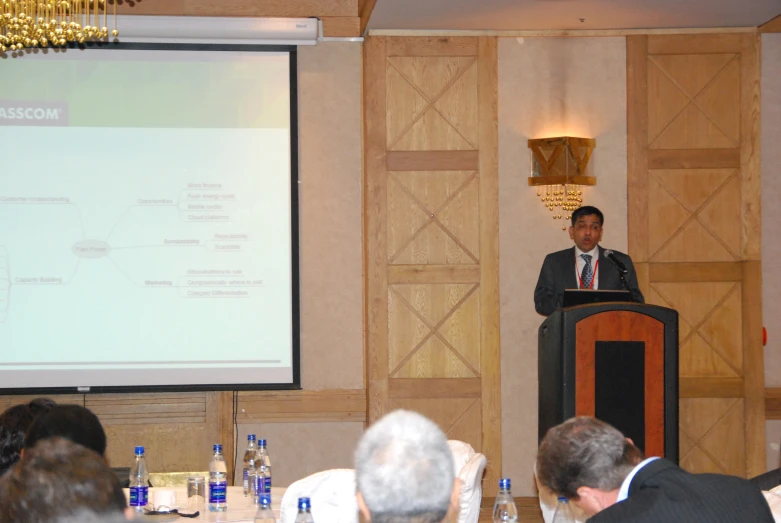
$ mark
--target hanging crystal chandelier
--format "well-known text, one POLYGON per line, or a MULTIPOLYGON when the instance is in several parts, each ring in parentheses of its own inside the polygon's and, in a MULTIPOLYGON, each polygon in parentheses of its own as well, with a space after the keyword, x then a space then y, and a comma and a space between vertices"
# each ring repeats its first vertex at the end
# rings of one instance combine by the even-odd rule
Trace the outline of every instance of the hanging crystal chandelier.
MULTIPOLYGON (((55 46, 62 47, 70 43, 83 44, 87 42, 109 41, 107 0, 0 0, 0 53, 4 53, 8 50, 17 51, 28 48, 55 46)), ((111 36, 116 38, 119 34, 116 25, 116 16, 117 0, 113 0, 114 28, 111 32, 111 36)))

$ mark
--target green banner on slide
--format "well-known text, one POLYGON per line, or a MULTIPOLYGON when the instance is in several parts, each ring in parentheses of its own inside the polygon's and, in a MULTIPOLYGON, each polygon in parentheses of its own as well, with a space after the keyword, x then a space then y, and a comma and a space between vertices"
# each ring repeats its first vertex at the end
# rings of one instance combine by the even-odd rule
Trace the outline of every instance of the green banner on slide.
POLYGON ((290 81, 288 53, 244 53, 102 50, 56 52, 49 50, 46 54, 40 53, 0 61, 0 126, 140 127, 155 128, 290 128, 290 81))

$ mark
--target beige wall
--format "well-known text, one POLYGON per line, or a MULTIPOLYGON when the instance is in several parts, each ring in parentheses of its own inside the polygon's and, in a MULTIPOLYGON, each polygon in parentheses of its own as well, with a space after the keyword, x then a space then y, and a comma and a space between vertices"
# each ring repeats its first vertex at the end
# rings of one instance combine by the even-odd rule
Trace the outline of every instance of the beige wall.
MULTIPOLYGON (((302 386, 308 390, 337 389, 361 389, 364 385, 363 347, 362 216, 361 98, 362 74, 361 45, 353 43, 322 43, 316 46, 299 47, 299 103, 300 187, 301 362, 302 386)), ((267 439, 273 462, 274 486, 284 486, 311 473, 330 468, 352 468, 352 452, 363 429, 363 422, 244 423, 238 426, 237 479, 241 469, 241 458, 248 433, 252 432, 267 439)))
POLYGON ((335 42, 299 47, 298 56, 299 66, 300 232, 302 387, 309 390, 339 388, 359 389, 364 387, 363 373, 362 188, 361 121, 362 56, 360 44, 335 42))
POLYGON ((363 430, 363 423, 349 422, 322 422, 318 423, 283 423, 249 424, 239 426, 236 474, 236 485, 241 485, 242 459, 248 434, 252 433, 267 439, 269 452, 272 460, 272 484, 276 487, 286 487, 297 480, 319 471, 337 468, 353 468, 353 452, 363 430))
MULTIPOLYGON (((775 33, 762 36, 762 183, 762 235, 763 319, 768 335, 768 342, 765 348, 765 379, 766 387, 781 387, 781 293, 781 274, 776 267, 781 256, 781 236, 778 231, 778 225, 781 221, 781 172, 779 168, 781 164, 781 88, 781 34, 775 33)), ((779 445, 781 441, 781 421, 768 421, 767 426, 767 468, 775 468, 779 466, 779 445)))
POLYGON ((625 38, 522 39, 504 38, 499 42, 499 98, 500 248, 503 475, 513 478, 515 495, 534 495, 532 470, 537 444, 537 328, 542 319, 534 310, 533 293, 544 254, 572 246, 569 236, 561 230, 562 222, 553 220, 527 183, 529 158, 526 139, 565 134, 596 138, 597 146, 592 161, 599 185, 587 192, 586 203, 598 206, 605 214, 605 232, 602 244, 625 252, 627 247, 627 204, 626 53, 625 38))

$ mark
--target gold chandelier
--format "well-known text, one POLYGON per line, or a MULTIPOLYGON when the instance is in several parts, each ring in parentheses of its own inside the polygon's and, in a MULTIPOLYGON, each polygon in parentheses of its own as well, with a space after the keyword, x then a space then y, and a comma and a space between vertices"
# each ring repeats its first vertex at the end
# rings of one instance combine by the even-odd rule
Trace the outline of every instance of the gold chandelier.
MULTIPOLYGON (((596 185, 596 178, 592 175, 589 161, 597 142, 593 139, 566 136, 528 140, 528 146, 531 150, 531 175, 528 179, 528 186, 537 187, 537 194, 544 206, 550 210, 554 220, 571 219, 571 213, 583 205, 583 187, 596 185)), ((566 225, 562 225, 562 230, 567 230, 566 225)))
MULTIPOLYGON (((8 50, 17 51, 28 48, 55 46, 62 47, 70 43, 83 44, 87 42, 108 41, 109 31, 107 27, 108 9, 105 0, 0 0, 0 54, 8 50)), ((110 35, 116 38, 119 34, 116 25, 116 12, 117 0, 113 1, 114 28, 110 35)))

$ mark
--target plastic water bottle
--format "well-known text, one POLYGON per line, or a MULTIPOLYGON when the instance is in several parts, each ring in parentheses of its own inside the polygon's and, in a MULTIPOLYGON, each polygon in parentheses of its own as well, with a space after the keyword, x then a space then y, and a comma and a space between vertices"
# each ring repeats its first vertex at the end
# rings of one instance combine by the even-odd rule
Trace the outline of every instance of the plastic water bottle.
POLYGON ((137 512, 143 512, 144 508, 148 502, 148 484, 149 472, 145 458, 145 447, 136 445, 134 455, 135 453, 134 461, 130 469, 129 477, 130 507, 137 512))
POLYGON ((309 497, 302 497, 298 499, 298 513, 295 520, 295 523, 314 523, 314 521, 311 512, 311 502, 309 497))
POLYGON ((272 483, 271 470, 271 462, 265 439, 258 439, 258 447, 255 460, 255 496, 252 501, 259 504, 259 496, 264 493, 271 495, 271 487, 272 483))
POLYGON ((255 462, 257 447, 255 442, 256 438, 255 434, 248 434, 248 444, 244 454, 243 463, 243 488, 244 496, 246 497, 252 493, 252 486, 254 486, 255 462))
POLYGON ((553 516, 552 523, 574 523, 575 520, 570 506, 567 497, 558 497, 558 501, 556 509, 553 516))
POLYGON ((271 498, 270 494, 261 494, 259 497, 259 508, 257 513, 255 517, 255 523, 276 523, 275 517, 273 512, 271 508, 271 498))
POLYGON ((213 449, 213 455, 209 467, 209 495, 208 506, 210 511, 215 512, 222 512, 227 510, 227 467, 222 452, 222 444, 214 444, 213 449))
POLYGON ((499 480, 499 492, 496 498, 493 515, 493 523, 516 523, 518 520, 518 515, 517 508, 511 493, 511 482, 510 478, 503 478, 499 480))

